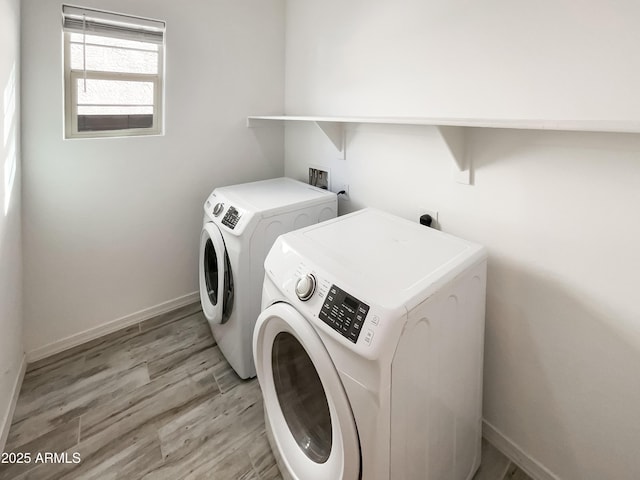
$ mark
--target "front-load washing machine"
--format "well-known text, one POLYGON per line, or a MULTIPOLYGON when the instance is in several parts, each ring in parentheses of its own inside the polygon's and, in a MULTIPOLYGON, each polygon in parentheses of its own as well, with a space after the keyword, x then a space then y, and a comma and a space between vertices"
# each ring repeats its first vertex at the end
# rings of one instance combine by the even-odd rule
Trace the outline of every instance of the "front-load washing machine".
POLYGON ((280 234, 336 217, 337 211, 337 199, 335 194, 288 178, 277 178, 269 180, 216 188, 205 202, 203 228, 201 234, 199 261, 199 274, 200 296, 203 311, 211 327, 213 335, 221 351, 229 363, 241 378, 249 378, 255 376, 251 342, 254 325, 260 311, 261 292, 264 275, 264 257, 280 234))
POLYGON ((257 373, 264 399, 267 434, 284 478, 300 480, 470 480, 480 464, 482 376, 486 274, 486 252, 484 247, 377 210, 367 209, 280 236, 266 258, 262 311, 255 326, 253 342, 257 373))

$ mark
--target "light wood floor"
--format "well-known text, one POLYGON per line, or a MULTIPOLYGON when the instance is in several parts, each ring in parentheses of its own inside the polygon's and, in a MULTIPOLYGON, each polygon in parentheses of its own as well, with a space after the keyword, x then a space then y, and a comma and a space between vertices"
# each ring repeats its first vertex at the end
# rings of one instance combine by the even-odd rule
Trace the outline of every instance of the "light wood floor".
MULTIPOLYGON (((80 453, 81 463, 53 464, 0 464, 0 480, 87 479, 156 479, 273 480, 281 478, 265 436, 261 393, 257 380, 241 381, 226 362, 215 344, 198 303, 155 318, 30 365, 21 390, 5 451, 26 453, 67 452, 69 462, 73 461, 72 453, 80 453)), ((483 464, 473 480, 531 480, 489 443, 483 442, 483 464)))

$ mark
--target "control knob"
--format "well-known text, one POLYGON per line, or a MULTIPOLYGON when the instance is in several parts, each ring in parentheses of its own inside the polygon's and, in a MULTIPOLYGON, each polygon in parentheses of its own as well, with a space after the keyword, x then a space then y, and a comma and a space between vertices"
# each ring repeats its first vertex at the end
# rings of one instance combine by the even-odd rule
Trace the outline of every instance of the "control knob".
POLYGON ((295 287, 295 292, 297 296, 301 301, 305 301, 309 300, 315 291, 316 285, 316 281, 315 277, 311 274, 306 274, 299 278, 295 287))
POLYGON ((224 208, 224 204, 222 203, 218 203, 214 206, 213 213, 215 217, 219 216, 222 212, 224 208))

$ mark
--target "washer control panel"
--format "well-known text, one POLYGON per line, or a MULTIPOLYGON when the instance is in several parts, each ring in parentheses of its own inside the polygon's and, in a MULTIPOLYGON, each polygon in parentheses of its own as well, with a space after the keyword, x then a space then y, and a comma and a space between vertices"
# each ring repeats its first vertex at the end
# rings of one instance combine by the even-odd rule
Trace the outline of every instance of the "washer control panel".
POLYGON ((228 227, 233 230, 236 226, 241 216, 241 215, 235 207, 230 206, 223 218, 222 224, 228 227))
POLYGON ((360 334, 365 319, 369 310, 369 306, 350 295, 335 285, 332 285, 327 294, 323 305, 318 315, 321 320, 352 342, 356 343, 360 334))

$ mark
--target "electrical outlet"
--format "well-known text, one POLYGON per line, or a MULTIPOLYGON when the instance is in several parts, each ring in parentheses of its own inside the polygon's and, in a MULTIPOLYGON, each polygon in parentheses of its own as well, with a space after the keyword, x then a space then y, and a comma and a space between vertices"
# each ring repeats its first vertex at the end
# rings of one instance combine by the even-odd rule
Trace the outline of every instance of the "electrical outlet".
POLYGON ((421 215, 427 214, 431 216, 432 218, 431 228, 440 229, 439 216, 439 215, 438 211, 429 209, 424 207, 419 207, 417 214, 417 220, 418 222, 421 215))
POLYGON ((344 183, 337 183, 334 189, 335 193, 338 193, 342 191, 345 193, 339 195, 338 198, 344 200, 350 200, 349 191, 349 185, 344 183))
POLYGON ((309 177, 308 183, 313 186, 327 190, 329 190, 330 185, 329 180, 329 171, 313 166, 309 166, 308 170, 309 172, 309 177))

